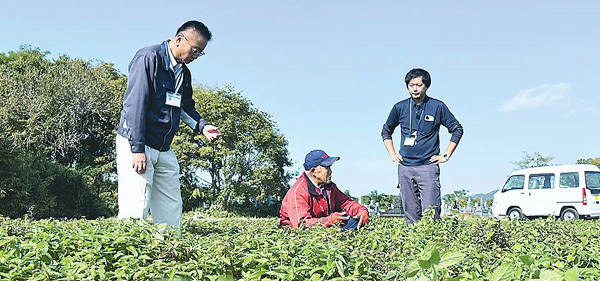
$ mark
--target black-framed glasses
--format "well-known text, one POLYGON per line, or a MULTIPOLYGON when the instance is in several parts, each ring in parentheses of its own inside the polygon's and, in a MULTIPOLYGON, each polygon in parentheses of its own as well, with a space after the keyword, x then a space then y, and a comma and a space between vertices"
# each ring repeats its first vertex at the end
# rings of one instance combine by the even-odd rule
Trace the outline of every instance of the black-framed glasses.
POLYGON ((190 42, 188 40, 183 33, 180 33, 181 35, 190 46, 192 50, 192 52, 198 56, 199 57, 203 56, 206 54, 202 51, 198 50, 192 46, 190 42))

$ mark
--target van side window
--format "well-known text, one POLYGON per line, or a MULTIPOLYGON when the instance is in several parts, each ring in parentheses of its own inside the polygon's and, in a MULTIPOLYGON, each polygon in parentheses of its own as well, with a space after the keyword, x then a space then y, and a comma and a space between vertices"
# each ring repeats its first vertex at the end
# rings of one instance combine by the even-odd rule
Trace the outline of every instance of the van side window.
POLYGON ((502 189, 503 193, 505 191, 516 189, 522 189, 524 188, 525 176, 523 175, 512 175, 507 181, 502 189))
POLYGON ((600 189, 600 172, 594 172, 586 171, 585 174, 586 187, 590 189, 600 189))
POLYGON ((528 188, 531 189, 553 189, 554 187, 555 176, 556 175, 548 173, 550 174, 531 174, 529 177, 529 181, 528 188))
POLYGON ((567 173, 561 173, 560 176, 560 187, 563 188, 579 187, 579 173, 577 172, 571 172, 567 173))

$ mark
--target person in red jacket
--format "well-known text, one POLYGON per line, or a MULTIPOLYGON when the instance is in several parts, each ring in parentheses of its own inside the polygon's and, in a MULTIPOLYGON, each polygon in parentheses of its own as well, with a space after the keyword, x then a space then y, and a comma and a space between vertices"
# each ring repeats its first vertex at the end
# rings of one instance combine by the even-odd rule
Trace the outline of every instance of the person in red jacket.
POLYGON ((289 226, 293 228, 300 227, 312 227, 316 225, 321 225, 325 227, 329 227, 333 225, 343 225, 343 229, 358 229, 370 221, 367 208, 363 205, 350 199, 347 195, 341 192, 336 185, 331 180, 331 165, 341 158, 339 157, 329 157, 323 150, 313 150, 306 155, 304 165, 305 170, 295 184, 288 191, 283 200, 280 212, 280 227, 289 226))

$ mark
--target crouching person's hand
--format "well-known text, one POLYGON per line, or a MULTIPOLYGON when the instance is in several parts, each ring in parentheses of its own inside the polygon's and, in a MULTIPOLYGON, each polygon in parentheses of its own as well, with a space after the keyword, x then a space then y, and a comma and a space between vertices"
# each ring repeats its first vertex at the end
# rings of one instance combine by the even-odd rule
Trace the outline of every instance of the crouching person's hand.
POLYGON ((359 218, 359 221, 357 229, 364 225, 369 223, 370 221, 368 210, 362 209, 358 211, 357 218, 359 218))
POLYGON ((335 212, 328 216, 330 224, 338 224, 339 222, 348 220, 349 218, 350 217, 346 216, 346 212, 335 212))

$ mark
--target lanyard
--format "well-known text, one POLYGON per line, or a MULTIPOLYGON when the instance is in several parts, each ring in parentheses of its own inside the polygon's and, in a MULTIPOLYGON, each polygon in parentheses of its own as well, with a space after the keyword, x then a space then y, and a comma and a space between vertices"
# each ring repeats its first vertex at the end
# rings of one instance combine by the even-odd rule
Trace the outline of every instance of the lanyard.
POLYGON ((175 85, 171 71, 170 61, 169 56, 170 58, 170 53, 169 55, 170 50, 168 48, 166 40, 164 43, 166 53, 166 57, 165 58, 167 70, 169 74, 170 79, 172 84, 172 87, 175 91, 175 85))
MULTIPOLYGON (((413 109, 412 103, 415 102, 411 99, 410 98, 409 105, 409 128, 411 135, 412 133, 412 107, 413 109)), ((420 129, 421 123, 424 117, 425 113, 426 103, 423 103, 421 116, 420 117, 418 120, 416 129, 417 131, 420 129)))

